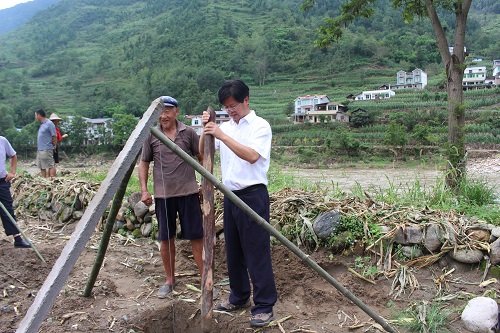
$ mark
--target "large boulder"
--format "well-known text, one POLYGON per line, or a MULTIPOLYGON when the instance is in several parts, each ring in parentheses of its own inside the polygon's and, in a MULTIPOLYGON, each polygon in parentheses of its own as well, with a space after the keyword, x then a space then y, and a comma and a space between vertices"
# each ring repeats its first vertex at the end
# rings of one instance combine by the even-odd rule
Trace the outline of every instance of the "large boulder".
POLYGON ((130 196, 127 200, 128 203, 131 208, 133 208, 135 205, 136 204, 141 201, 142 196, 141 192, 135 192, 130 195, 130 196))
POLYGON ((395 235, 394 239, 395 243, 403 245, 410 245, 422 243, 423 235, 422 229, 418 226, 412 225, 405 225, 398 228, 395 235))
POLYGON ((134 213, 136 217, 140 217, 141 218, 149 211, 149 207, 146 205, 141 201, 138 201, 133 207, 134 213))
POLYGON ((500 262, 500 238, 491 243, 490 246, 490 260, 492 265, 498 265, 500 262))
POLYGON ((317 217, 313 224, 313 229, 317 236, 322 239, 326 239, 336 230, 340 223, 340 213, 336 211, 329 211, 317 217))
POLYGON ((498 325, 498 305, 496 301, 487 297, 477 297, 470 300, 467 304, 462 313, 461 318, 464 324, 465 328, 471 332, 478 333, 492 333, 497 331, 493 329, 498 325))
POLYGON ((440 226, 436 224, 431 224, 427 226, 425 230, 425 234, 423 242, 424 247, 430 252, 433 253, 437 251, 441 248, 442 244, 441 239, 442 239, 441 230, 440 226))
POLYGON ((450 254, 451 258, 459 262, 469 264, 474 264, 478 263, 482 261, 484 257, 484 255, 482 251, 478 249, 462 248, 464 249, 458 249, 455 251, 451 251, 450 254))

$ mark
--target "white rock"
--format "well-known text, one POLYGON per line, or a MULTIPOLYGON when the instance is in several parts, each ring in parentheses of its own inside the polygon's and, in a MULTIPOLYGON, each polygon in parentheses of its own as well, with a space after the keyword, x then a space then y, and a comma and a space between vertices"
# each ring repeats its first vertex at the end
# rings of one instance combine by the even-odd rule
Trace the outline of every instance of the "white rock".
POLYGON ((475 333, 490 333, 495 332, 491 329, 496 326, 498 322, 498 305, 495 300, 487 297, 476 297, 469 301, 462 313, 461 318, 464 323, 464 327, 468 330, 475 333))

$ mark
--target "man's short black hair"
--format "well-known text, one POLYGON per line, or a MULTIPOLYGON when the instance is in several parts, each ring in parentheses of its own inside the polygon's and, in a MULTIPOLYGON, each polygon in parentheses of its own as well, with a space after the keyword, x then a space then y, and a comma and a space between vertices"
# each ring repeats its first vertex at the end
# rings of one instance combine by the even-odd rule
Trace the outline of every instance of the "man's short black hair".
POLYGON ((45 110, 41 109, 39 109, 35 111, 35 113, 45 118, 46 118, 46 114, 45 110))
POLYGON ((223 83, 218 92, 218 98, 220 103, 222 104, 224 100, 225 100, 229 97, 233 97, 237 102, 243 103, 244 99, 249 96, 249 88, 243 81, 239 80, 228 80, 223 83))

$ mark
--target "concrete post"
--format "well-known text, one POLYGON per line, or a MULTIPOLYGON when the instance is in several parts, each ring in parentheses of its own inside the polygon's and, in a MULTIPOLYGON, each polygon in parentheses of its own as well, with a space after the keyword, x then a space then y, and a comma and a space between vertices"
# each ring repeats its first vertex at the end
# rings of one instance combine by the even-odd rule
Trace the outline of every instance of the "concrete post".
POLYGON ((103 215, 109 202, 113 197, 129 169, 133 163, 149 133, 151 128, 157 120, 162 110, 163 104, 160 98, 153 101, 130 136, 121 152, 115 160, 96 194, 90 203, 67 244, 45 280, 36 297, 15 333, 37 333, 43 321, 49 312, 75 264, 90 238, 99 220, 103 215))

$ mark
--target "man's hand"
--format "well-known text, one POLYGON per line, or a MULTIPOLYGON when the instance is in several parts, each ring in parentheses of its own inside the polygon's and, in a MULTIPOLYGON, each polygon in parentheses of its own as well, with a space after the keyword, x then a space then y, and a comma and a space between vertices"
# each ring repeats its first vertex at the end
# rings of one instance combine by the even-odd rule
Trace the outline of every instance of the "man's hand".
POLYGON ((148 192, 143 192, 142 195, 141 200, 144 204, 148 206, 152 205, 153 202, 151 194, 148 192))
POLYGON ((9 181, 11 180, 15 177, 15 173, 7 173, 6 178, 5 176, 5 181, 7 182, 11 182, 9 181))
POLYGON ((203 133, 212 135, 214 137, 223 141, 222 139, 225 135, 223 131, 221 131, 218 125, 214 122, 209 122, 210 114, 206 111, 204 111, 202 117, 202 122, 204 126, 203 133))

